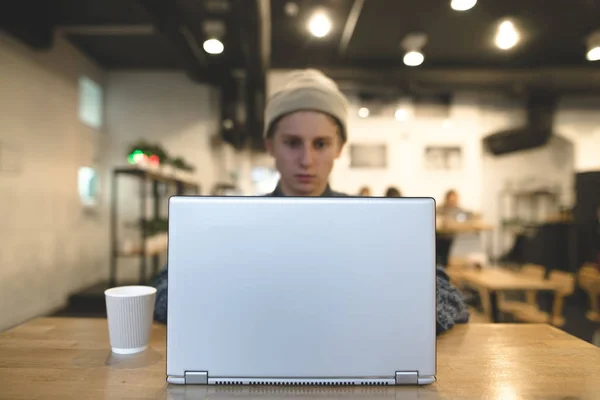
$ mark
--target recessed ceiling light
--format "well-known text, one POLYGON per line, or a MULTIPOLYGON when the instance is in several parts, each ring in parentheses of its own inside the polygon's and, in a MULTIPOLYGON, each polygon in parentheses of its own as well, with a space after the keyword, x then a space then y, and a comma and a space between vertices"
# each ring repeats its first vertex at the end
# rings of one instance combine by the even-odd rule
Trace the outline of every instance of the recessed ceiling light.
POLYGON ((587 47, 588 51, 586 57, 588 61, 600 61, 600 29, 591 33, 587 38, 587 47))
POLYGON ((212 54, 221 54, 224 50, 224 46, 222 42, 217 39, 207 39, 203 44, 203 48, 207 53, 212 54))
POLYGON ((507 50, 512 48, 519 42, 520 36, 518 31, 512 21, 505 20, 499 24, 496 36, 495 42, 497 47, 503 50, 507 50))
POLYGON ((596 47, 595 47, 589 50, 586 56, 587 60, 590 61, 600 61, 600 46, 596 47))
POLYGON ((442 125, 444 129, 448 129, 452 128, 453 124, 452 120, 448 119, 445 119, 442 124, 442 125))
POLYGON ((466 11, 472 8, 476 5, 477 1, 478 0, 451 0, 451 8, 457 11, 466 11))
POLYGON ((363 118, 367 118, 368 117, 370 113, 369 109, 365 107, 361 107, 358 111, 358 113, 359 117, 363 118))
POLYGON ((424 61, 424 56, 421 52, 415 51, 411 51, 406 53, 403 59, 404 64, 412 67, 421 65, 424 61))
POLYGON ((316 37, 321 38, 327 36, 331 30, 332 26, 332 23, 330 19, 326 14, 322 12, 318 12, 311 17, 308 24, 308 28, 312 35, 316 37))
POLYGON ((287 2, 284 7, 284 10, 287 15, 291 17, 297 16, 299 12, 299 6, 294 2, 290 2, 292 1, 288 2, 287 2))
POLYGON ((234 125, 233 121, 230 119, 225 119, 222 124, 224 129, 229 130, 233 129, 234 125))

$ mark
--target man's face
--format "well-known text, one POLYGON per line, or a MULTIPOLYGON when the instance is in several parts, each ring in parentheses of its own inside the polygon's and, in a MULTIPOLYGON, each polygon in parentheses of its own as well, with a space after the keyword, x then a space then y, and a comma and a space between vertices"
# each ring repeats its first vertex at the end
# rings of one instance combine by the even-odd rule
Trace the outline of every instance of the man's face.
POLYGON ((447 204, 448 202, 448 206, 453 207, 457 207, 458 205, 458 195, 455 193, 451 193, 448 197, 447 204))
POLYGON ((276 166, 281 176, 281 189, 286 196, 320 196, 325 190, 335 159, 339 157, 343 146, 339 133, 339 128, 332 118, 320 112, 308 111, 298 111, 285 116, 278 121, 272 137, 266 139, 266 147, 269 154, 274 157, 276 166))

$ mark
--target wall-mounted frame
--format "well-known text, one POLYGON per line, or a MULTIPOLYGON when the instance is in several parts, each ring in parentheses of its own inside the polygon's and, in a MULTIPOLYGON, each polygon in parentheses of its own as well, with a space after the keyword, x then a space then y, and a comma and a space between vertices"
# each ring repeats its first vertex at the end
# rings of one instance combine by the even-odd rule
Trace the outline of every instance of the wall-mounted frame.
POLYGON ((349 148, 350 166, 352 168, 387 168, 387 146, 384 144, 377 144, 351 144, 349 148))
POLYGON ((462 147, 453 145, 449 146, 427 146, 425 147, 423 156, 424 168, 429 171, 457 171, 463 169, 463 154, 462 147))

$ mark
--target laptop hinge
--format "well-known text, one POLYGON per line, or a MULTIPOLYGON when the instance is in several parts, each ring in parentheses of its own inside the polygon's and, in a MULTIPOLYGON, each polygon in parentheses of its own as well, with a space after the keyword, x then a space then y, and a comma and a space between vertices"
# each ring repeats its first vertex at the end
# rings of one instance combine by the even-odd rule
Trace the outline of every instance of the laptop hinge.
POLYGON ((185 384, 192 384, 207 385, 208 383, 208 372, 206 371, 196 372, 190 371, 186 371, 185 374, 185 384))
POLYGON ((418 383, 418 372, 416 371, 396 371, 395 376, 395 380, 397 385, 417 385, 418 383))

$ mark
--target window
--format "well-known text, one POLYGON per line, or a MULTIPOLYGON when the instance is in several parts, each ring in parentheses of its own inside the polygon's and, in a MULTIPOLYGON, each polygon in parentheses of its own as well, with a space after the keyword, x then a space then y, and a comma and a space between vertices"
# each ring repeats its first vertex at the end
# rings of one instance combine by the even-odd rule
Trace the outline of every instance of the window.
POLYGON ((79 80, 79 117, 82 123, 93 128, 98 129, 102 127, 103 105, 103 92, 101 86, 87 77, 81 77, 79 80))
POLYGON ((97 205, 98 199, 98 178, 96 170, 92 168, 88 167, 80 167, 78 173, 78 189, 80 200, 84 206, 88 207, 92 207, 97 205))

